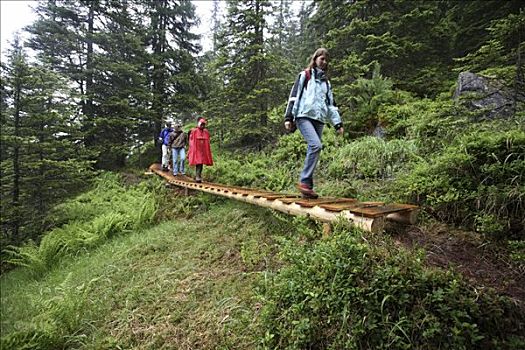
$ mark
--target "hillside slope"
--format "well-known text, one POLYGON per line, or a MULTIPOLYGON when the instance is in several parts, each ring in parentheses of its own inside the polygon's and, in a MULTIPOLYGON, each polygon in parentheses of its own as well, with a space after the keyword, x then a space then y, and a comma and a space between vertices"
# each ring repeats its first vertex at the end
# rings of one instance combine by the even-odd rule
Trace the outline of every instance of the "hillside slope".
POLYGON ((525 323, 522 306, 487 289, 467 283, 457 273, 427 268, 424 254, 399 247, 387 234, 372 235, 338 223, 329 239, 322 239, 321 225, 303 218, 295 218, 245 204, 200 194, 190 197, 177 197, 168 189, 164 189, 167 198, 157 215, 158 225, 149 228, 121 233, 91 250, 84 248, 37 277, 22 267, 1 276, 2 349, 176 349, 331 348, 387 348, 391 349, 445 347, 473 349, 480 348, 520 348, 525 342, 522 333, 525 323))
POLYGON ((250 326, 258 308, 253 298, 253 282, 255 277, 249 267, 257 263, 257 253, 246 253, 251 249, 259 250, 264 242, 265 225, 249 213, 251 208, 234 203, 214 204, 214 209, 191 218, 167 221, 153 228, 118 238, 89 253, 67 262, 41 279, 32 280, 21 270, 2 277, 2 336, 21 331, 16 337, 31 348, 83 348, 90 349, 113 348, 159 349, 176 347, 182 349, 227 347, 238 348, 253 348, 255 339, 250 326))

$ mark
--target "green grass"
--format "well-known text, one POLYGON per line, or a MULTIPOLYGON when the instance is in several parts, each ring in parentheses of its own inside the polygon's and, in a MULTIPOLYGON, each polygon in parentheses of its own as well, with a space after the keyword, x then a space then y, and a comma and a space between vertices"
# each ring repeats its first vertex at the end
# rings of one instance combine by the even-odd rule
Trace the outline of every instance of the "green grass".
POLYGON ((36 276, 41 276, 66 257, 74 257, 96 248, 116 236, 123 235, 152 225, 155 221, 160 199, 165 195, 160 181, 146 181, 136 186, 126 188, 117 174, 105 173, 97 178, 95 187, 82 194, 55 207, 48 216, 48 220, 54 224, 52 230, 44 233, 38 245, 33 240, 20 247, 8 247, 3 251, 11 256, 6 260, 13 265, 24 266, 36 276))
MULTIPOLYGON (((159 209, 152 220, 158 225, 124 230, 60 258, 37 275, 34 268, 22 267, 0 276, 1 300, 1 349, 206 349, 303 348, 405 349, 410 348, 521 349, 525 343, 523 309, 491 291, 475 289, 455 273, 440 270, 430 271, 423 265, 424 257, 398 247, 384 234, 373 235, 353 228, 347 223, 338 223, 329 239, 321 239, 321 225, 306 218, 298 218, 222 198, 200 193, 187 197, 180 197, 166 187, 152 184, 159 209)), ((91 194, 80 198, 93 219, 101 216, 96 210, 101 204, 91 194)), ((77 224, 81 208, 66 206, 64 226, 77 224)), ((103 212, 109 216, 118 211, 126 215, 128 206, 115 205, 103 212)), ((133 191, 110 199, 123 204, 133 191)))
POLYGON ((181 219, 165 222, 153 228, 116 238, 95 250, 64 262, 37 281, 21 268, 1 277, 2 299, 2 345, 6 350, 12 344, 24 344, 29 348, 50 348, 116 349, 121 348, 152 349, 174 348, 183 349, 208 348, 253 348, 255 340, 253 327, 259 307, 251 289, 259 268, 265 266, 264 255, 270 251, 258 249, 245 242, 259 242, 261 247, 269 246, 267 227, 261 221, 261 216, 250 207, 232 202, 217 203, 214 208, 189 220, 181 219))

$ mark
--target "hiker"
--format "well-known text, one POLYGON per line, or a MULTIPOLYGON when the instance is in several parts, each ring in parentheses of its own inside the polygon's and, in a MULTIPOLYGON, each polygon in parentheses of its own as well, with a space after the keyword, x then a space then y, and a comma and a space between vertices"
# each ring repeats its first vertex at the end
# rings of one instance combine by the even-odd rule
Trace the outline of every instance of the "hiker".
POLYGON ((343 124, 334 100, 330 83, 327 77, 329 55, 325 48, 319 48, 314 52, 306 69, 299 74, 291 91, 285 114, 285 129, 289 132, 293 132, 297 127, 308 145, 303 169, 297 186, 303 197, 308 198, 318 198, 317 193, 313 190, 314 186, 313 177, 319 158, 322 147, 322 133, 325 122, 331 122, 338 134, 343 135, 344 131, 343 124))
POLYGON ((206 126, 207 122, 205 118, 198 117, 197 127, 191 129, 188 135, 189 139, 189 150, 188 154, 189 164, 196 166, 196 172, 195 181, 199 183, 202 182, 202 175, 203 165, 213 165, 210 143, 210 136, 206 126))
POLYGON ((172 152, 172 163, 173 175, 176 176, 180 173, 181 175, 185 175, 185 169, 184 165, 185 157, 185 148, 187 144, 187 135, 182 130, 182 124, 179 120, 175 124, 174 132, 173 130, 169 135, 168 140, 168 145, 172 152))
POLYGON ((169 135, 173 130, 171 126, 172 122, 168 120, 165 124, 165 128, 161 131, 159 137, 159 141, 162 142, 162 170, 165 171, 169 171, 170 151, 168 144, 169 140, 169 135))

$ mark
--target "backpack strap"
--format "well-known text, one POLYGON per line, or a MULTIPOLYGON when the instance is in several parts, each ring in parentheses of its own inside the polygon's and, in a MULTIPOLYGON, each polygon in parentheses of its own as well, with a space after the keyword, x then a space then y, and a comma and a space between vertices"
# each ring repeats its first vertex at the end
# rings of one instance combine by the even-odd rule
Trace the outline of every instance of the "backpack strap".
MULTIPOLYGON (((330 104, 329 92, 331 88, 331 84, 329 82, 327 78, 326 83, 327 87, 326 98, 327 105, 331 105, 330 104)), ((332 104, 334 104, 333 102, 332 100, 332 104)))
POLYGON ((303 70, 305 71, 305 75, 306 77, 304 86, 306 86, 311 77, 311 73, 310 69, 306 68, 308 69, 303 70))
POLYGON ((303 91, 307 88, 308 83, 311 77, 311 73, 310 69, 307 68, 304 70, 305 74, 305 80, 303 84, 302 88, 300 92, 297 100, 299 101, 301 99, 303 91))

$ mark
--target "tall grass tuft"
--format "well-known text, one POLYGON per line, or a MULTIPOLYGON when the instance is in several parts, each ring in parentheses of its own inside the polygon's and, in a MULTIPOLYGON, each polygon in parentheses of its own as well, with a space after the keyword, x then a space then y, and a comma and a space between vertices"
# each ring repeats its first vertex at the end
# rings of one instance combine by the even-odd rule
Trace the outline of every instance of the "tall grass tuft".
POLYGON ((328 167, 329 175, 339 179, 352 178, 386 178, 391 177, 409 161, 417 159, 417 148, 415 142, 396 139, 388 141, 375 137, 364 137, 340 148, 335 154, 333 160, 328 167))
POLYGON ((79 330, 86 327, 92 317, 92 313, 97 309, 92 306, 86 307, 90 303, 89 294, 96 279, 90 280, 88 284, 72 287, 71 273, 62 283, 55 288, 55 297, 50 299, 39 298, 30 301, 38 306, 41 312, 29 320, 24 320, 18 325, 19 329, 0 338, 0 349, 45 349, 76 348, 83 343, 84 335, 79 330))
POLYGON ((525 132, 521 130, 502 131, 494 130, 479 130, 475 132, 459 136, 454 143, 446 147, 436 155, 418 163, 408 175, 398 180, 398 187, 405 197, 421 205, 432 208, 433 213, 440 219, 460 224, 475 229, 489 237, 502 238, 502 237, 523 239, 525 234, 523 229, 525 224, 525 189, 523 185, 525 177, 525 132))
POLYGON ((56 219, 55 228, 44 235, 39 246, 32 242, 22 247, 10 247, 6 251, 12 256, 8 261, 13 264, 26 267, 37 277, 49 269, 66 256, 72 256, 96 247, 116 235, 146 227, 153 222, 158 208, 155 192, 157 188, 150 188, 146 183, 133 187, 125 187, 116 174, 107 173, 100 176, 92 190, 81 195, 76 198, 58 206, 52 212, 50 219, 56 219))

